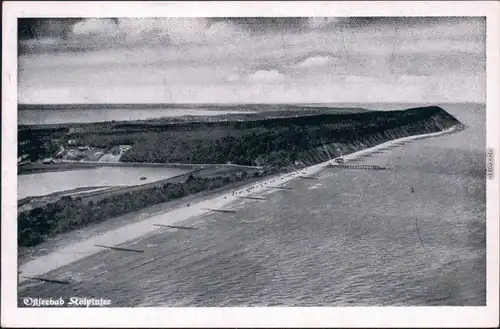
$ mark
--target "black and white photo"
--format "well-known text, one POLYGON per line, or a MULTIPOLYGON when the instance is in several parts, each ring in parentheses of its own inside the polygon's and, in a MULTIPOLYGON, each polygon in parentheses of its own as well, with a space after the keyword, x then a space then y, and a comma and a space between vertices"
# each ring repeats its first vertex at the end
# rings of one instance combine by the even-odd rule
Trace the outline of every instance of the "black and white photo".
MULTIPOLYGON (((6 163, 5 151, 8 144, 11 170, 2 172, 18 189, 2 187, 2 246, 8 229, 12 262, 18 271, 9 283, 16 312, 47 312, 71 309, 100 312, 105 308, 123 312, 153 312, 155 308, 223 312, 243 307, 239 312, 330 308, 334 310, 380 307, 381 311, 410 309, 436 310, 462 306, 464 314, 475 306, 485 323, 498 324, 498 288, 498 199, 497 138, 498 95, 490 92, 499 77, 490 80, 490 67, 498 67, 498 50, 490 56, 491 24, 498 27, 498 15, 490 17, 485 9, 467 14, 463 3, 448 14, 442 8, 425 14, 401 10, 396 14, 367 13, 353 2, 351 11, 338 11, 347 4, 316 5, 314 13, 298 13, 298 4, 274 3, 275 12, 223 10, 220 3, 198 3, 205 8, 220 8, 220 13, 181 10, 181 4, 131 2, 130 8, 144 8, 144 13, 127 14, 108 4, 100 15, 90 3, 80 3, 90 11, 42 11, 39 15, 13 14, 9 28, 18 53, 9 52, 13 67, 2 76, 13 96, 3 108, 2 121, 11 120, 11 128, 2 127, 2 168, 6 163)), ((201 325, 186 314, 180 323, 201 325)))

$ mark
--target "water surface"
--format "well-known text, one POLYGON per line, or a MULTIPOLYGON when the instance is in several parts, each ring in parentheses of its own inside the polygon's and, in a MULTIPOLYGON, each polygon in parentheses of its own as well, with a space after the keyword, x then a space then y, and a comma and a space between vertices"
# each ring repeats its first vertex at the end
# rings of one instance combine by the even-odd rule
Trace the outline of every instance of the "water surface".
POLYGON ((70 190, 83 187, 106 186, 129 186, 149 183, 185 173, 185 169, 153 167, 98 167, 96 168, 62 171, 18 175, 18 200, 30 196, 42 196, 57 192, 70 190), (147 178, 141 181, 140 177, 147 178))
MULTIPOLYGON (((234 111, 213 110, 193 109, 182 109, 168 108, 164 109, 154 108, 122 108, 111 108, 113 109, 101 108, 90 109, 77 109, 27 110, 22 110, 18 111, 18 123, 22 125, 53 124, 80 123, 105 122, 113 121, 128 121, 153 119, 167 117, 176 117, 188 115, 191 116, 213 116, 234 113, 239 113, 234 111)), ((247 111, 246 113, 252 113, 247 111)))

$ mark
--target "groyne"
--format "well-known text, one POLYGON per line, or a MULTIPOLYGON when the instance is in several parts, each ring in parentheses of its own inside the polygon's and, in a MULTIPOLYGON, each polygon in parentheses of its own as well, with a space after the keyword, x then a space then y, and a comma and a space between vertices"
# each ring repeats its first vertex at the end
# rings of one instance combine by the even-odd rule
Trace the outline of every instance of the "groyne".
MULTIPOLYGON (((331 164, 331 159, 327 161, 292 172, 265 179, 256 183, 246 185, 241 188, 235 189, 212 199, 193 203, 188 207, 180 208, 111 230, 83 241, 63 247, 49 254, 39 257, 20 266, 21 274, 20 282, 24 281, 23 277, 36 277, 47 273, 66 265, 102 251, 97 245, 115 246, 119 249, 122 244, 125 249, 127 242, 155 232, 161 226, 171 225, 182 222, 190 218, 208 213, 214 209, 222 209, 239 200, 241 196, 256 196, 265 191, 279 194, 279 190, 291 189, 285 185, 301 176, 306 177, 319 173, 331 164)), ((423 138, 428 138, 450 133, 463 128, 457 125, 442 131, 405 137, 382 143, 373 147, 357 151, 343 156, 345 161, 350 161, 400 142, 407 142, 423 138)))

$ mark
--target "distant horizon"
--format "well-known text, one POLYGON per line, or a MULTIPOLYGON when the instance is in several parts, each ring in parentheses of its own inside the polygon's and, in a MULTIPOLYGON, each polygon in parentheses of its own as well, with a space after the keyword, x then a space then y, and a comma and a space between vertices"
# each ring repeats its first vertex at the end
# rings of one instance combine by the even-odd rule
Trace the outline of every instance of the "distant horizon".
POLYGON ((18 103, 17 106, 64 106, 93 105, 106 105, 110 106, 129 105, 138 105, 136 106, 145 105, 316 105, 329 104, 340 105, 344 104, 348 105, 377 104, 486 104, 486 102, 476 101, 431 101, 427 102, 417 101, 408 101, 386 102, 368 102, 363 102, 257 102, 253 103, 243 102, 238 103, 232 102, 220 102, 216 103, 204 102, 175 102, 161 103, 157 102, 151 103, 18 103))

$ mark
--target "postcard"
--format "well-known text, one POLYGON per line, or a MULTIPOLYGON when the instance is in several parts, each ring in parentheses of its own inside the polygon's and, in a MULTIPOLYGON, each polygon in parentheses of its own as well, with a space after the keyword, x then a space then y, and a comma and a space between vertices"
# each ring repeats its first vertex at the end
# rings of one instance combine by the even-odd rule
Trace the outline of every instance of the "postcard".
POLYGON ((2 205, 2 326, 10 327, 496 327, 499 319, 499 89, 500 3, 484 1, 440 2, 369 1, 323 2, 296 1, 238 2, 20 2, 6 1, 3 16, 2 205))

